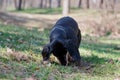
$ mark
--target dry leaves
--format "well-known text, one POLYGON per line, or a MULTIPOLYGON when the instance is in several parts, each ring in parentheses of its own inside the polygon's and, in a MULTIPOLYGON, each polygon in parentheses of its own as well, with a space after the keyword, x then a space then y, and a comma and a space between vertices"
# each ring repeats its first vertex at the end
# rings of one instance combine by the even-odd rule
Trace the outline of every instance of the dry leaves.
POLYGON ((25 80, 39 80, 34 77, 30 77, 28 78, 22 79, 25 80))
POLYGON ((13 51, 12 49, 8 48, 7 49, 7 56, 8 56, 12 59, 18 61, 29 61, 30 59, 29 60, 30 57, 20 52, 13 51))
POLYGON ((113 64, 114 64, 114 60, 112 59, 110 59, 109 58, 108 63, 113 64))
POLYGON ((115 80, 120 80, 120 76, 114 79, 115 80))

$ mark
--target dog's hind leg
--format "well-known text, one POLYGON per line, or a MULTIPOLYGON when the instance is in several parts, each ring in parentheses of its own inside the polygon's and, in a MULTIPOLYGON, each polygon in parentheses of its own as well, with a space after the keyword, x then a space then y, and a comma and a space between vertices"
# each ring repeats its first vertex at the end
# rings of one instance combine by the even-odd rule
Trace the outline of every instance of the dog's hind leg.
POLYGON ((79 51, 77 47, 74 43, 75 42, 73 42, 70 40, 68 41, 66 46, 68 51, 70 55, 73 59, 73 61, 74 61, 78 64, 76 65, 80 65, 81 59, 79 51))

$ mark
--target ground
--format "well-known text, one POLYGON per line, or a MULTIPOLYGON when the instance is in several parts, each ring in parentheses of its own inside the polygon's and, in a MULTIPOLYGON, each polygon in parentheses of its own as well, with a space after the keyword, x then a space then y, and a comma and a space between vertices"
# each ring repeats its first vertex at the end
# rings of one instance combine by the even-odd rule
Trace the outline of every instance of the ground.
MULTIPOLYGON (((80 48, 79 48, 82 59, 82 63, 85 64, 81 67, 78 67, 73 64, 74 65, 66 66, 61 66, 52 55, 51 59, 52 63, 47 65, 43 65, 41 62, 42 58, 41 55, 41 51, 43 47, 49 40, 48 35, 49 37, 49 32, 51 27, 55 22, 61 15, 54 15, 55 18, 53 20, 52 16, 48 15, 41 15, 43 16, 36 14, 29 14, 29 17, 28 17, 28 13, 26 14, 21 13, 22 18, 15 17, 19 13, 6 13, 6 15, 13 15, 15 16, 8 18, 7 16, 7 20, 5 20, 6 18, 2 16, 1 22, 0 25, 0 79, 3 80, 54 80, 119 80, 120 78, 120 39, 117 34, 117 37, 111 37, 111 35, 97 36, 92 35, 92 36, 85 33, 87 31, 82 31, 82 40, 80 48), (27 21, 31 25, 30 21, 37 25, 30 26, 30 27, 23 24, 24 23, 26 24, 27 21), (42 30, 42 26, 47 26, 43 29, 42 30), (39 19, 36 19, 35 16, 38 17, 39 15, 39 19), (18 20, 22 20, 20 21, 16 22, 13 22, 18 20), (31 15, 34 15, 34 19, 31 15), (42 20, 44 22, 41 22, 41 18, 42 20), (26 20, 26 22, 24 21, 23 20, 26 20), (40 21, 40 24, 36 24, 39 23, 40 21), (27 15, 28 18, 26 18, 27 15)), ((80 17, 83 18, 79 20, 78 19, 75 14, 71 14, 78 22, 80 25, 81 20, 83 21, 85 17, 80 17)), ((94 16, 92 15, 87 15, 90 16, 94 16)), ((84 15, 86 14, 82 14, 80 15, 84 15)))

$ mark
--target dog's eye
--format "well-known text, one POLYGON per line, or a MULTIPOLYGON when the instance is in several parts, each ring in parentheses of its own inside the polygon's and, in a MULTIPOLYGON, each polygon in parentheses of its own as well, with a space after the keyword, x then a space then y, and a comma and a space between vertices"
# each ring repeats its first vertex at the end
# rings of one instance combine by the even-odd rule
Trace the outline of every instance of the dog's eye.
POLYGON ((42 53, 43 59, 46 55, 46 53, 43 49, 42 53))

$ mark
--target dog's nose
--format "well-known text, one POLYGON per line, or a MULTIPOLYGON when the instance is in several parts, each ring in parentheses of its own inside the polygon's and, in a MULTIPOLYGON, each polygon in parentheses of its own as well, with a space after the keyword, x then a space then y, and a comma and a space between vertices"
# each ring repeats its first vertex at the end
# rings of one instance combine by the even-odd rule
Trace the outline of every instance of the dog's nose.
POLYGON ((44 65, 49 63, 49 61, 47 60, 43 61, 42 60, 42 64, 44 64, 44 65))

